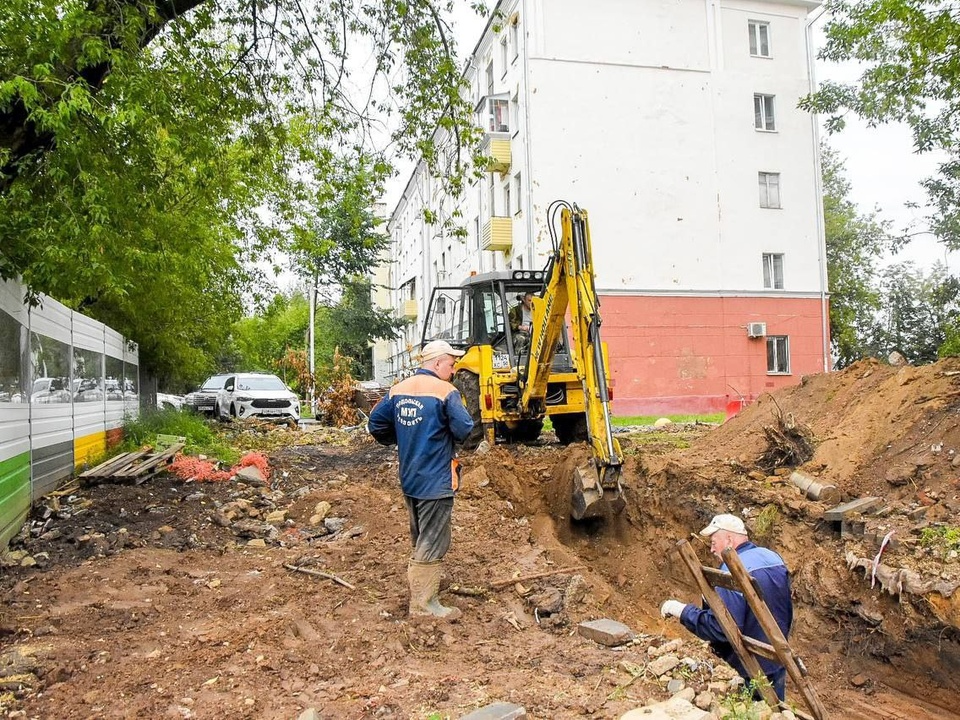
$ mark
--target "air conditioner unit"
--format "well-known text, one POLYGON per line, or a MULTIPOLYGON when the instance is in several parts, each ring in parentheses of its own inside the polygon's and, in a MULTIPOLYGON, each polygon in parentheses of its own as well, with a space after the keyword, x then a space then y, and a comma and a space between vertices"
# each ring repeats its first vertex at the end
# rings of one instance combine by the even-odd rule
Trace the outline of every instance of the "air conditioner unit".
POLYGON ((749 338, 758 338, 766 336, 766 324, 762 322, 752 322, 747 324, 747 333, 749 338))

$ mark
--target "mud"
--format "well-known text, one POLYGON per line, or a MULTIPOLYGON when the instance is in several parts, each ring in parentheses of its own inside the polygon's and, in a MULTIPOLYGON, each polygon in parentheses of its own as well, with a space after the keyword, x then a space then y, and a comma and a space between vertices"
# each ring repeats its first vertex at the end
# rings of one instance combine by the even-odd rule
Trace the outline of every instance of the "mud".
MULTIPOLYGON (((744 514, 756 540, 779 551, 792 569, 797 616, 791 643, 810 669, 810 678, 835 718, 958 718, 958 592, 944 592, 960 579, 960 563, 948 548, 923 541, 923 529, 957 527, 960 504, 960 363, 944 362, 925 368, 892 368, 866 361, 841 373, 814 377, 760 401, 719 428, 687 426, 624 434, 626 511, 599 521, 573 525, 567 518, 570 470, 587 456, 586 446, 561 447, 546 433, 539 442, 468 456, 455 512, 453 547, 446 560, 443 601, 465 611, 458 624, 407 620, 406 609, 407 526, 393 451, 352 432, 271 451, 270 487, 187 482, 160 475, 142 486, 103 485, 73 490, 38 508, 13 550, 28 553, 37 567, 4 566, 0 580, 0 706, 8 717, 63 718, 189 717, 292 718, 312 706, 322 718, 455 718, 497 699, 520 703, 533 718, 615 717, 648 701, 668 698, 666 679, 635 672, 649 661, 648 649, 677 638, 691 665, 678 678, 698 692, 728 677, 704 645, 657 612, 663 598, 699 599, 673 548, 720 511, 744 514), (873 494, 884 500, 877 512, 857 518, 863 534, 841 535, 838 525, 823 520, 826 505, 806 499, 785 477, 759 471, 767 426, 778 412, 791 414, 811 427, 817 445, 803 472, 837 486, 844 501, 873 494), (847 554, 873 559, 890 530, 895 534, 881 556, 885 567, 913 572, 925 593, 891 592, 875 584, 863 568, 848 568, 847 554), (578 636, 577 622, 604 617, 620 620, 637 632, 637 641, 616 650, 578 636), (287 569, 287 564, 321 571, 353 586, 287 569), (561 569, 567 570, 535 581, 504 581, 561 569), (326 521, 315 523, 319 503, 329 503, 326 521)), ((705 563, 710 555, 699 540, 692 540, 705 563)))

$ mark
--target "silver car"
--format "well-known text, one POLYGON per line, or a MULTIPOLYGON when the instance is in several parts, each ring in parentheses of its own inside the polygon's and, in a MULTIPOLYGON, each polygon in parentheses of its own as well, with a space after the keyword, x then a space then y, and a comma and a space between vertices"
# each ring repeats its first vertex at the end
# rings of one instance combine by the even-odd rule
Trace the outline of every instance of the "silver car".
POLYGON ((290 420, 298 421, 300 417, 300 399, 276 375, 261 373, 236 373, 228 375, 222 389, 218 392, 216 414, 220 419, 257 417, 265 419, 290 420))
POLYGON ((218 374, 210 377, 203 383, 199 390, 190 393, 185 396, 183 402, 183 407, 198 413, 209 415, 214 415, 219 391, 223 389, 225 383, 230 374, 218 374))

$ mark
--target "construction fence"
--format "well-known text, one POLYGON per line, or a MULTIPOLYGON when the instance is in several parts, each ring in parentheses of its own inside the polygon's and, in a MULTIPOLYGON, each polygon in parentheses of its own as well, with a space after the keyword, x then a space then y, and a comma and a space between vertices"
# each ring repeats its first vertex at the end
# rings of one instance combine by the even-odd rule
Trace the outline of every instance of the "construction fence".
POLYGON ((120 441, 124 416, 137 416, 139 409, 138 347, 109 327, 71 310, 49 297, 41 296, 39 305, 31 307, 24 302, 25 289, 14 281, 0 281, 0 550, 23 524, 32 503, 72 475, 75 469, 102 457, 110 445, 120 441))

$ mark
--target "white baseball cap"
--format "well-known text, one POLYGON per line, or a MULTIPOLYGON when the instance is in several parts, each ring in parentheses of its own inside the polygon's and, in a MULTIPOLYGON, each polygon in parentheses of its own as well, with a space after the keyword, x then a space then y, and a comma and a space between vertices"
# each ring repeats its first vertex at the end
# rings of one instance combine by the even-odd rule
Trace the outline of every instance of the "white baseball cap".
POLYGON ((736 534, 747 535, 747 530, 743 521, 737 516, 730 514, 721 514, 713 517, 711 521, 705 528, 700 531, 700 535, 705 536, 710 536, 719 530, 725 530, 736 534))
POLYGON ((422 347, 420 354, 420 362, 427 362, 443 355, 449 355, 455 357, 459 357, 465 355, 464 351, 454 349, 447 341, 441 340, 433 340, 422 347))

